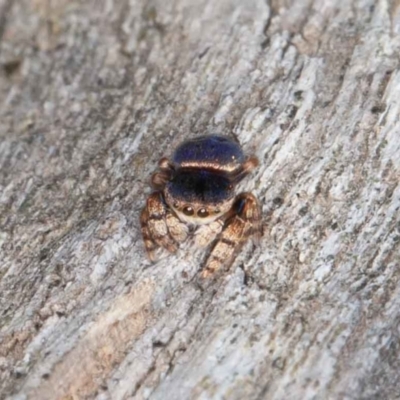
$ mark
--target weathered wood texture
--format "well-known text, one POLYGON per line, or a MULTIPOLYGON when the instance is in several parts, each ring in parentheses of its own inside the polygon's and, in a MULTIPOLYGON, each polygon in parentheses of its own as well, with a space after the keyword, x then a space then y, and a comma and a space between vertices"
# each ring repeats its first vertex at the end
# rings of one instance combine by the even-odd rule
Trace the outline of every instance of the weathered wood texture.
POLYGON ((396 0, 153 0, 0 0, 0 336, 0 398, 18 399, 398 399, 400 392, 400 189, 399 183, 400 165, 400 2, 396 0), (187 242, 176 256, 164 256, 153 267, 146 261, 137 218, 149 191, 147 181, 158 160, 184 138, 205 133, 235 134, 247 152, 256 152, 262 165, 240 188, 255 192, 263 205, 265 233, 258 249, 248 246, 232 267, 203 291, 195 282, 206 252, 187 242))

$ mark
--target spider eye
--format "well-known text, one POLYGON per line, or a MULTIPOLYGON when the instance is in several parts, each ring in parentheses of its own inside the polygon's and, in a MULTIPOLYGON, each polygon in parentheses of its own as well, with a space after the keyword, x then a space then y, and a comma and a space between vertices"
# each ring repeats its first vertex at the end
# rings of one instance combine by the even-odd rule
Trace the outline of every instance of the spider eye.
POLYGON ((216 214, 218 214, 222 211, 219 209, 215 209, 214 212, 216 214))
POLYGON ((208 216, 209 214, 207 210, 203 208, 199 210, 197 214, 198 214, 199 217, 204 218, 208 216))
POLYGON ((173 205, 173 207, 177 209, 178 207, 179 209, 179 205, 176 201, 173 205))
POLYGON ((194 213, 194 209, 191 207, 188 206, 186 207, 182 210, 184 214, 188 216, 192 216, 194 213))

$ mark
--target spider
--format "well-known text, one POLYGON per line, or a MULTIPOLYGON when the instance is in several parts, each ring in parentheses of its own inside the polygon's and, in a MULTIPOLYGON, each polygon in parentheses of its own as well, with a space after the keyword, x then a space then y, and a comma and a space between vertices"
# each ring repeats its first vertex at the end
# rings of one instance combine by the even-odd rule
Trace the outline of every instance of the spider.
POLYGON ((207 278, 222 267, 229 267, 244 244, 252 235, 258 240, 262 235, 260 206, 254 194, 246 192, 235 195, 235 186, 259 164, 255 156, 246 158, 239 144, 226 136, 208 135, 188 140, 179 145, 173 153, 171 159, 163 158, 159 161, 159 170, 152 175, 151 182, 154 191, 148 198, 140 218, 143 240, 150 260, 155 261, 155 252, 160 246, 172 253, 176 252, 180 243, 187 239, 189 227, 208 224, 220 226, 220 232, 208 241, 213 243, 200 276, 207 278))

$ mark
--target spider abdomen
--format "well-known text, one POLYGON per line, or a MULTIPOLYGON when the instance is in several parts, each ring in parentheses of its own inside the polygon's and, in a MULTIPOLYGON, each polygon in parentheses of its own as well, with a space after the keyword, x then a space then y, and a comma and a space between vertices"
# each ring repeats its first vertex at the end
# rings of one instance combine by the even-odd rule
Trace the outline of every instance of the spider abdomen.
POLYGON ((175 150, 171 160, 174 165, 180 168, 199 168, 220 171, 228 173, 232 172, 239 168, 243 164, 245 157, 239 144, 226 136, 214 135, 203 136, 185 141, 175 150))

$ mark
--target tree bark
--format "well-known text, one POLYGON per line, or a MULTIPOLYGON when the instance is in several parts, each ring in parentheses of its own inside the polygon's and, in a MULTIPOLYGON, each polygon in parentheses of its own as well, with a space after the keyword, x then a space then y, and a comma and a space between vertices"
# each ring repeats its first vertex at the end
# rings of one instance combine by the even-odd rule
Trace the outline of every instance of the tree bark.
POLYGON ((381 0, 128 0, 0 0, 0 398, 19 399, 398 399, 400 395, 400 185, 400 71, 400 1, 381 0), (261 166, 238 189, 254 192, 262 204, 264 233, 259 246, 248 245, 230 268, 202 287, 196 281, 208 250, 194 247, 192 239, 183 244, 176 255, 163 254, 153 266, 147 261, 140 233, 139 214, 150 191, 148 180, 161 157, 170 155, 175 145, 188 138, 208 132, 235 136, 248 154, 257 154, 261 166))

